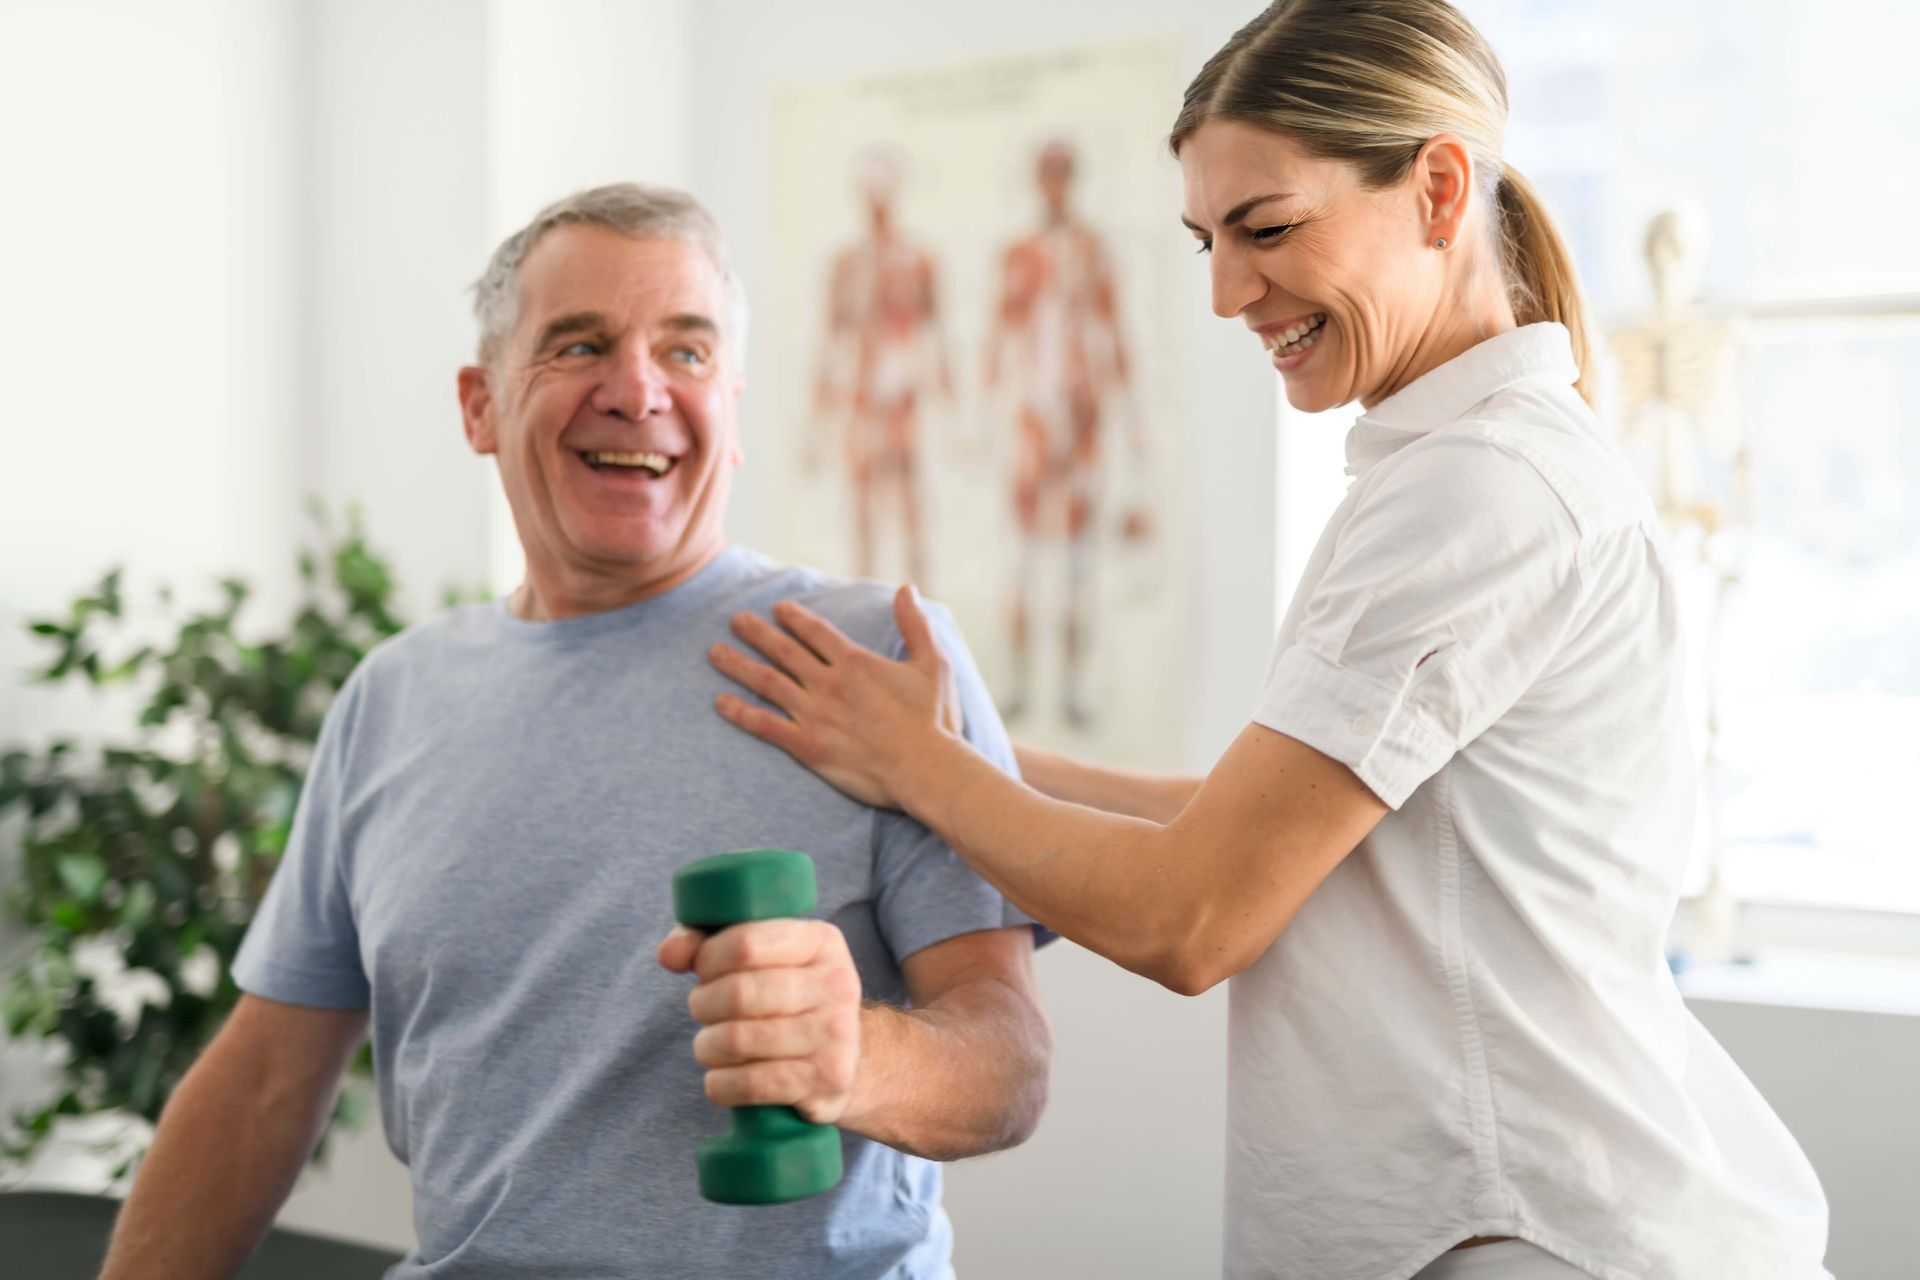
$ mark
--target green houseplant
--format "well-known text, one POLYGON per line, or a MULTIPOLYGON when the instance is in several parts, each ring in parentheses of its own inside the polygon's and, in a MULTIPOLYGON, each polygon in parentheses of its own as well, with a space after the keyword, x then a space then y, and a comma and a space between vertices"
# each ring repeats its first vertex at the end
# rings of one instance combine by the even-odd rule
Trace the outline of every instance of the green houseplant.
MULTIPOLYGON (((61 1117, 112 1112, 156 1121, 167 1098, 238 999, 230 964, 287 841, 301 785, 327 706, 368 649, 401 629, 389 568, 366 544, 356 518, 337 533, 316 508, 324 546, 299 558, 300 599, 285 629, 261 639, 236 628, 251 591, 241 580, 225 579, 212 607, 185 609, 162 589, 159 619, 136 618, 126 609, 117 568, 72 604, 65 619, 32 622, 31 630, 52 652, 36 679, 133 689, 138 723, 124 740, 86 749, 66 740, 0 749, 0 828, 19 831, 20 875, 8 905, 31 930, 31 946, 0 980, 0 1013, 11 1037, 53 1041, 60 1064, 56 1098, 0 1118, 0 1166, 32 1157, 61 1117)), ((327 1127, 356 1121, 361 1102, 347 1089, 327 1127)), ((115 1172, 122 1175, 142 1153, 135 1150, 115 1172)))

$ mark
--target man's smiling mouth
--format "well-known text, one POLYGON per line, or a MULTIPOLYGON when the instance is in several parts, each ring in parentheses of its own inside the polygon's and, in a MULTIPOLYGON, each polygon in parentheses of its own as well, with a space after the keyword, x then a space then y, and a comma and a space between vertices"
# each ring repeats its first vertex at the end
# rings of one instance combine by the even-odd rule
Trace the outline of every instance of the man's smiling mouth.
POLYGON ((643 470, 657 477, 663 477, 677 465, 677 458, 654 452, 590 451, 581 451, 580 455, 589 466, 596 470, 643 470))

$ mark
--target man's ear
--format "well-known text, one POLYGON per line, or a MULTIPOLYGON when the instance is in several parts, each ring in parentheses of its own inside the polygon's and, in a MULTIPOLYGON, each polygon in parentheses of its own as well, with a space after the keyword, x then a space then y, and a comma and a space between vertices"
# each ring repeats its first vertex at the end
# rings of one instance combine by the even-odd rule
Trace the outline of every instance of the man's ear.
POLYGON ((498 451, 498 443, 493 420, 492 390, 487 369, 484 365, 462 366, 458 374, 458 393, 463 421, 463 430, 470 447, 476 454, 491 455, 498 451))

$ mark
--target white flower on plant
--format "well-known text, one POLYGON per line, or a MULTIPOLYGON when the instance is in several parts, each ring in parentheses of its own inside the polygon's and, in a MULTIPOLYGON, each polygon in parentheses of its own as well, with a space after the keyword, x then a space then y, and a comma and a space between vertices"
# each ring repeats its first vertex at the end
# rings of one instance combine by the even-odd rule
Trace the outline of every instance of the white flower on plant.
POLYGON ((138 1024, 142 1008, 149 1005, 165 1010, 171 1003, 172 989, 162 976, 148 968, 128 969, 124 952, 125 940, 116 933, 102 933, 83 938, 71 948, 70 961, 75 975, 91 982, 96 1000, 104 1007, 112 1011, 123 1032, 131 1032, 138 1024))
POLYGON ((69 959, 75 975, 92 981, 96 987, 106 986, 127 971, 124 955, 125 940, 115 933, 102 933, 84 937, 70 948, 69 959))
POLYGON ((211 946, 203 944, 181 963, 179 971, 181 984, 185 989, 197 997, 210 998, 219 983, 221 968, 218 957, 211 946))
POLYGON ((142 1009, 149 1005, 159 1009, 166 1009, 171 1003, 172 989, 159 974, 149 969, 128 969, 111 981, 96 985, 96 995, 101 1003, 112 1010, 123 1032, 131 1032, 138 1024, 142 1009))

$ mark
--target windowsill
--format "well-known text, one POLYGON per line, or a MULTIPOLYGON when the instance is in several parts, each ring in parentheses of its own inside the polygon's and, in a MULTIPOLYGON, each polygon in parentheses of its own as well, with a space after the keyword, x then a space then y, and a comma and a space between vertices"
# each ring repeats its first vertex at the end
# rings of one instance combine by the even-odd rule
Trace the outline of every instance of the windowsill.
POLYGON ((1749 962, 1713 962, 1684 966, 1675 977, 1685 999, 1920 1017, 1920 958, 1888 955, 1865 955, 1773 948, 1749 962))

